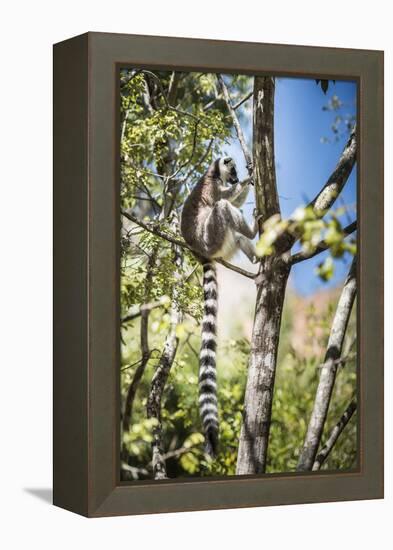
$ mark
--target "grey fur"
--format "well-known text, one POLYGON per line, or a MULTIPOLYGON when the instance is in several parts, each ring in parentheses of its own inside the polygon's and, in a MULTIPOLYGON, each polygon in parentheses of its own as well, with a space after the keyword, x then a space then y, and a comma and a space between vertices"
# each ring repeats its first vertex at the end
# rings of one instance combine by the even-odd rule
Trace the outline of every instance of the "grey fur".
POLYGON ((247 255, 251 261, 255 261, 255 248, 249 239, 255 238, 258 230, 258 222, 255 217, 253 227, 250 227, 238 208, 246 199, 248 190, 249 178, 242 183, 238 183, 237 176, 233 178, 233 168, 236 175, 236 168, 232 159, 217 159, 213 162, 206 173, 199 181, 186 200, 183 208, 181 224, 181 231, 185 240, 199 257, 206 259, 220 258, 228 260, 234 255, 239 248, 247 255), (231 180, 231 187, 225 184, 231 180), (229 160, 228 165, 223 163, 229 160))
POLYGON ((206 173, 199 181, 184 203, 181 222, 181 231, 184 238, 202 262, 204 271, 203 283, 204 291, 204 314, 202 322, 202 335, 199 365, 199 405, 205 440, 205 452, 213 458, 217 452, 219 423, 218 418, 216 379, 216 336, 218 291, 214 258, 230 259, 238 249, 242 250, 252 262, 256 260, 255 247, 250 239, 255 238, 258 228, 258 219, 254 220, 253 228, 249 226, 239 209, 247 197, 250 180, 239 184, 235 164, 232 159, 227 157, 213 162, 206 173))

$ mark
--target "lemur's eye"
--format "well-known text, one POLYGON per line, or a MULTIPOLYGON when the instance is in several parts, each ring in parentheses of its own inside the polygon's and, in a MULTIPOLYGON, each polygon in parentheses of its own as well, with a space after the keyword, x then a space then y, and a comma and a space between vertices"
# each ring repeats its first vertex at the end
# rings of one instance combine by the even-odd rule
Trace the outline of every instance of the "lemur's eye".
POLYGON ((229 164, 232 160, 231 158, 228 158, 224 159, 224 164, 229 164))

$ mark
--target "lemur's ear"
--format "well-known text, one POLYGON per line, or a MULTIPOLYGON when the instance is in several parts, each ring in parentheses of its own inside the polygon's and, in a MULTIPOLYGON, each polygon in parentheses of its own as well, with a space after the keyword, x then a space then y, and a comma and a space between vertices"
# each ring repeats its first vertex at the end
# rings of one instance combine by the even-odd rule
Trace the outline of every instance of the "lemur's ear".
POLYGON ((215 178, 220 178, 220 169, 219 162, 220 164, 220 159, 216 159, 213 164, 212 171, 212 177, 215 178))

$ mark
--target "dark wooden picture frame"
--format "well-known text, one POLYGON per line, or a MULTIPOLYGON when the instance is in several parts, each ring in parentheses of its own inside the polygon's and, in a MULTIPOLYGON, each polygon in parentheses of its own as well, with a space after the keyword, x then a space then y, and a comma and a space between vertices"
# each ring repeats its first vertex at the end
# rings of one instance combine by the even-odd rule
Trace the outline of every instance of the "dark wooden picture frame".
POLYGON ((54 504, 89 517, 363 499, 383 498, 383 52, 357 50, 93 33, 88 33, 54 45, 54 484, 54 504), (122 483, 119 478, 119 209, 117 134, 119 125, 117 74, 120 65, 218 72, 311 77, 325 79, 352 79, 358 82, 359 142, 358 167, 359 226, 358 235, 359 257, 358 277, 359 283, 358 312, 360 392, 359 413, 359 467, 356 471, 332 473, 317 472, 205 479, 184 479, 122 483))

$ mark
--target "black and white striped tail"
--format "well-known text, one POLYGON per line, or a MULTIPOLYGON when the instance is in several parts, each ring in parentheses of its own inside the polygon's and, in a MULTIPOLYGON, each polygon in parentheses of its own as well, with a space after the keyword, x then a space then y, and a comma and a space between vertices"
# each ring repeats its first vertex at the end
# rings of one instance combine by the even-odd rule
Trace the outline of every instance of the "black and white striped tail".
POLYGON ((216 338, 217 308, 218 290, 215 264, 206 262, 203 266, 204 314, 202 324, 202 331, 199 370, 199 409, 205 437, 205 452, 212 457, 216 456, 218 441, 218 415, 217 396, 216 373, 216 338))

